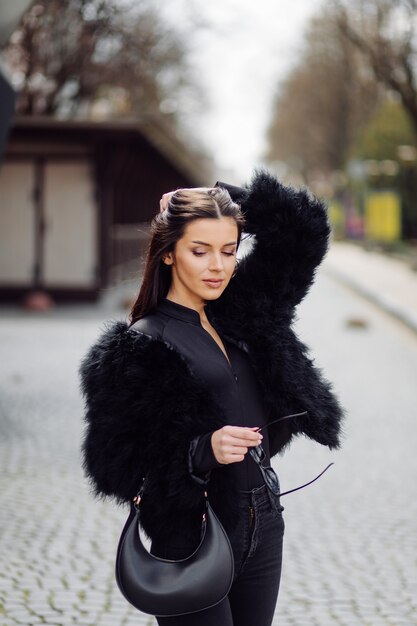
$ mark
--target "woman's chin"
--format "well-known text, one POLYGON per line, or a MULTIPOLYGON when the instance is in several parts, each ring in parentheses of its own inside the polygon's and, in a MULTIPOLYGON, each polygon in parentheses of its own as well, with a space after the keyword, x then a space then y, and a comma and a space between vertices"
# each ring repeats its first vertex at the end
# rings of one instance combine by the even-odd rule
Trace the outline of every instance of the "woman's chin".
POLYGON ((216 300, 221 296, 224 291, 224 289, 218 290, 210 290, 210 292, 209 293, 205 293, 202 295, 202 299, 208 302, 216 300))

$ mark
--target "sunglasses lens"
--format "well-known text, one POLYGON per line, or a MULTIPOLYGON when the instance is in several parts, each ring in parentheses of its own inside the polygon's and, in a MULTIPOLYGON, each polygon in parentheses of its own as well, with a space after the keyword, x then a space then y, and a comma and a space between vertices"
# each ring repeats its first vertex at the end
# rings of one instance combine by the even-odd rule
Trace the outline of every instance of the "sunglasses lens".
POLYGON ((264 475, 267 485, 275 495, 279 495, 280 493, 280 486, 278 478, 275 472, 272 467, 266 467, 268 468, 263 468, 264 470, 264 475))
POLYGON ((280 495, 280 486, 279 481, 277 475, 274 470, 271 466, 265 467, 262 464, 262 462, 265 458, 265 452, 261 445, 255 446, 257 447, 252 447, 249 451, 252 457, 258 465, 263 475, 266 484, 271 491, 276 495, 280 495))
POLYGON ((259 464, 263 461, 265 457, 265 453, 261 445, 257 445, 259 446, 253 447, 251 448, 249 452, 254 460, 259 464))

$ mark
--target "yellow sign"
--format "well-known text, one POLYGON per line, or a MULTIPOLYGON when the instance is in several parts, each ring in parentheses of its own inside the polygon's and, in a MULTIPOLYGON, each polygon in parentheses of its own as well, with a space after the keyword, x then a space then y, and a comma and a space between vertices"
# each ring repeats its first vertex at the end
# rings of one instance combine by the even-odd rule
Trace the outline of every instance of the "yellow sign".
POLYGON ((333 199, 328 202, 328 211, 329 219, 331 223, 333 233, 336 238, 342 238, 345 234, 344 230, 345 226, 345 218, 342 205, 339 201, 333 199))
POLYGON ((375 191, 368 194, 365 201, 365 234, 367 238, 388 242, 398 240, 401 236, 401 202, 399 194, 393 191, 375 191))

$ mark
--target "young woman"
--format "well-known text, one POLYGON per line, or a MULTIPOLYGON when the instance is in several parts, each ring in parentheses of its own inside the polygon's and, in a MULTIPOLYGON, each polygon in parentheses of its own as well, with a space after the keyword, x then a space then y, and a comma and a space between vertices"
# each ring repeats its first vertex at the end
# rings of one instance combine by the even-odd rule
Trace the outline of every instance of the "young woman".
POLYGON ((298 191, 283 185, 263 167, 255 171, 250 184, 241 188, 219 182, 212 188, 181 189, 163 194, 158 215, 154 216, 143 281, 128 321, 112 321, 88 352, 80 366, 81 388, 86 400, 86 431, 82 446, 83 467, 96 497, 112 497, 119 505, 133 500, 145 476, 145 490, 140 503, 142 528, 151 541, 152 555, 180 560, 195 550, 200 540, 203 491, 207 490, 209 501, 228 534, 235 558, 235 579, 227 597, 211 609, 178 617, 157 617, 158 624, 177 626, 269 626, 272 622, 280 585, 284 528, 279 478, 270 465, 270 458, 288 448, 293 436, 301 433, 334 450, 340 447, 344 412, 330 384, 308 356, 308 347, 298 339, 291 327, 296 308, 313 282, 315 271, 327 251, 330 229, 325 205, 304 190, 298 191), (243 231, 256 236, 251 250, 238 262, 236 257, 243 231))

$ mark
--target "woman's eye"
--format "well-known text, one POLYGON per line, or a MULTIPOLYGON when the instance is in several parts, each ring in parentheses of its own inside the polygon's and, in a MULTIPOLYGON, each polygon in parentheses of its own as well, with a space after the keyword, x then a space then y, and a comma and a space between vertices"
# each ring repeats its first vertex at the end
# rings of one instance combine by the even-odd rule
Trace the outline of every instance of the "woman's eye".
MULTIPOLYGON (((201 252, 193 251, 193 254, 197 256, 201 256, 207 253, 204 252, 201 252)), ((233 252, 226 252, 222 253, 225 254, 227 256, 234 256, 235 253, 233 252)))

